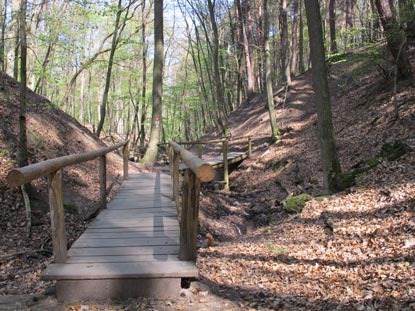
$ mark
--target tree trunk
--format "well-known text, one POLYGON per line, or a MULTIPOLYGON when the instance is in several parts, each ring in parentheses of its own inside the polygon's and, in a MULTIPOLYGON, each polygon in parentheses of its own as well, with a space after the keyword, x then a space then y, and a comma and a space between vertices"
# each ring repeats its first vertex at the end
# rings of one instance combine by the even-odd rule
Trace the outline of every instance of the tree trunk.
POLYGON ((333 55, 334 54, 338 53, 338 51, 336 39, 336 19, 335 4, 335 0, 329 0, 329 17, 330 37, 330 51, 333 55))
POLYGON ((142 162, 147 165, 152 166, 156 163, 158 151, 158 144, 160 140, 160 136, 162 125, 162 97, 163 77, 164 55, 163 25, 163 0, 155 0, 154 5, 154 39, 155 45, 154 54, 153 77, 152 104, 152 120, 150 137, 149 146, 143 159, 142 162))
POLYGON ((293 3, 293 11, 292 32, 292 41, 291 62, 291 74, 295 76, 297 72, 298 56, 298 26, 299 6, 299 0, 294 0, 293 3))
POLYGON ((141 102, 140 130, 139 132, 140 142, 139 147, 141 155, 145 149, 145 135, 146 137, 145 128, 145 122, 147 115, 147 103, 146 99, 147 93, 147 57, 148 49, 146 29, 145 14, 145 2, 144 0, 141 13, 142 23, 142 79, 141 102))
POLYGON ((217 106, 219 116, 218 121, 224 135, 227 135, 228 128, 228 124, 225 108, 225 102, 224 95, 223 82, 221 78, 220 70, 219 49, 219 39, 218 30, 216 22, 215 9, 214 3, 210 0, 208 0, 208 4, 211 24, 213 33, 213 62, 215 79, 215 83, 217 106))
POLYGON ((406 79, 412 78, 412 72, 411 67, 407 53, 408 49, 407 41, 405 33, 402 30, 394 13, 394 9, 391 2, 388 0, 375 0, 376 5, 380 18, 383 28, 384 33, 387 41, 388 47, 395 61, 398 70, 398 74, 399 78, 406 79))
POLYGON ((0 0, 0 16, 1 18, 0 23, 1 29, 0 36, 0 71, 5 73, 5 32, 7 16, 7 0, 0 0))
POLYGON ((267 98, 271 129, 272 131, 272 140, 277 142, 279 135, 279 130, 277 126, 274 105, 274 99, 273 92, 271 68, 272 68, 270 56, 269 31, 269 0, 263 0, 264 16, 264 48, 265 66, 266 84, 267 98))
POLYGON ((304 31, 303 12, 303 0, 299 0, 299 17, 300 23, 299 43, 299 72, 301 73, 305 72, 304 61, 304 31))
POLYGON ((106 78, 105 86, 102 100, 100 108, 100 120, 98 124, 96 134, 98 138, 101 133, 105 121, 106 113, 106 108, 108 101, 108 96, 111 79, 112 69, 114 56, 118 41, 118 33, 121 16, 122 8, 122 2, 123 1, 119 0, 117 9, 116 18, 111 48, 110 55, 108 63, 106 78))
POLYGON ((249 100, 256 91, 255 68, 255 63, 253 55, 252 46, 252 42, 249 40, 253 38, 249 32, 250 28, 248 24, 251 23, 250 14, 250 5, 249 1, 245 1, 241 4, 241 0, 236 0, 236 5, 238 10, 239 24, 241 28, 242 38, 242 44, 244 48, 245 53, 247 80, 247 96, 249 100))
POLYGON ((337 156, 331 110, 327 74, 327 69, 325 61, 325 54, 319 2, 318 0, 306 0, 305 4, 310 42, 310 48, 312 67, 313 84, 317 111, 318 126, 321 157, 323 165, 323 177, 324 187, 327 192, 331 192, 336 190, 336 175, 340 173, 340 165, 337 156))
POLYGON ((290 49, 288 37, 288 28, 287 5, 287 0, 281 0, 280 15, 281 38, 281 60, 283 76, 283 80, 287 82, 287 85, 291 85, 290 59, 290 49))
POLYGON ((18 166, 21 167, 28 165, 27 135, 26 130, 27 130, 26 123, 26 116, 27 102, 26 104, 27 96, 26 90, 27 70, 26 66, 27 58, 27 51, 26 28, 26 16, 27 4, 26 0, 21 0, 19 17, 20 21, 20 32, 19 30, 20 38, 20 42, 21 46, 20 49, 21 53, 20 58, 20 97, 19 120, 19 139, 17 153, 17 158, 18 166))

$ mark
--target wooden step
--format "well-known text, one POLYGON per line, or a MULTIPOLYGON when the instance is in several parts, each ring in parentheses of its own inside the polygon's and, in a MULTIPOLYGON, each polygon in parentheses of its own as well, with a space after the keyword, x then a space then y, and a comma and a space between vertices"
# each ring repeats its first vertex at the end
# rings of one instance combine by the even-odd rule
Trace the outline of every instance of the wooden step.
POLYGON ((161 278, 187 278, 196 277, 198 273, 195 263, 184 261, 153 261, 149 262, 139 262, 117 263, 93 263, 71 264, 50 264, 44 274, 42 279, 49 280, 88 280, 111 279, 138 279, 161 278))

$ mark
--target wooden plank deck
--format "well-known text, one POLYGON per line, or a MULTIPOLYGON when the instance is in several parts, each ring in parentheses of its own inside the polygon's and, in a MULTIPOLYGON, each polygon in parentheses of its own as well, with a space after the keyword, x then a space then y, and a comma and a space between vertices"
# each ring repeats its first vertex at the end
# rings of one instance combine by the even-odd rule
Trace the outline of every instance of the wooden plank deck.
POLYGON ((166 297, 179 293, 181 278, 197 277, 198 271, 194 262, 187 262, 178 260, 179 246, 179 235, 180 231, 175 203, 172 199, 172 193, 170 176, 160 173, 149 173, 147 174, 131 174, 118 191, 115 197, 108 205, 106 210, 102 211, 81 236, 72 246, 68 253, 70 259, 64 264, 53 264, 49 266, 44 275, 44 279, 58 280, 57 291, 59 301, 71 301, 134 298, 139 296, 166 297))

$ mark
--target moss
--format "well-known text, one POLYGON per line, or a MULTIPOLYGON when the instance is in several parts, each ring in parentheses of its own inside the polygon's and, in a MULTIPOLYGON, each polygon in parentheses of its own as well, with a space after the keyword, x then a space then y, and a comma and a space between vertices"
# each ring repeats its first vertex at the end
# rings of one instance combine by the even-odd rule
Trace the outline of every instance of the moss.
POLYGON ((411 151, 411 147, 404 141, 400 140, 394 140, 396 141, 391 141, 387 142, 383 145, 381 150, 379 154, 380 157, 383 157, 390 161, 396 160, 397 159, 405 154, 410 151, 411 151))
POLYGON ((308 194, 304 193, 297 196, 294 196, 290 194, 282 203, 284 211, 288 212, 289 213, 300 213, 304 207, 306 203, 306 202, 310 201, 313 197, 308 194))

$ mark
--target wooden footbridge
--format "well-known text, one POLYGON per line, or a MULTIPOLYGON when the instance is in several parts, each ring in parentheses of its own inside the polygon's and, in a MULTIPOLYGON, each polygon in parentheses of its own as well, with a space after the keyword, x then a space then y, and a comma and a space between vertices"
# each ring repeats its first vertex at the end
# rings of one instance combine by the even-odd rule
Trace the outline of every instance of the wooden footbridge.
MULTIPOLYGON (((171 176, 161 173, 147 173, 128 175, 128 140, 119 144, 87 153, 66 156, 52 159, 11 171, 7 178, 10 186, 20 186, 42 176, 48 176, 49 198, 54 256, 54 263, 47 268, 43 276, 44 280, 56 280, 58 302, 96 301, 111 299, 122 299, 140 297, 154 297, 163 298, 177 295, 180 291, 182 278, 197 278, 198 272, 195 264, 200 185, 213 179, 215 174, 213 166, 221 166, 217 161, 205 162, 174 142, 170 142, 171 176), (103 210, 67 252, 62 194, 62 169, 67 166, 91 160, 100 158, 101 206, 103 210), (124 170, 124 181, 114 199, 106 206, 106 154, 119 148, 123 148, 124 170), (182 197, 179 201, 179 175, 180 159, 186 165, 183 181, 182 197), (181 216, 179 225, 178 210, 181 216)), ((234 160, 225 154, 221 163, 234 160)), ((235 157, 244 157, 240 153, 235 157)))

